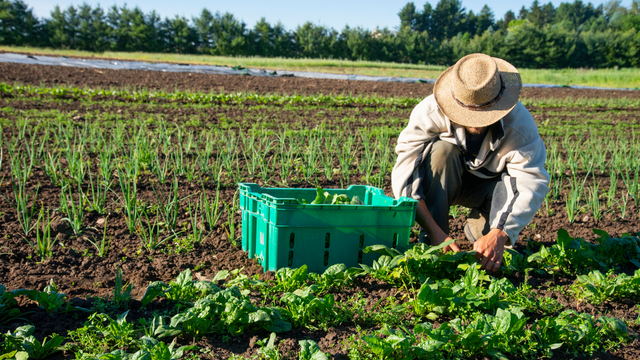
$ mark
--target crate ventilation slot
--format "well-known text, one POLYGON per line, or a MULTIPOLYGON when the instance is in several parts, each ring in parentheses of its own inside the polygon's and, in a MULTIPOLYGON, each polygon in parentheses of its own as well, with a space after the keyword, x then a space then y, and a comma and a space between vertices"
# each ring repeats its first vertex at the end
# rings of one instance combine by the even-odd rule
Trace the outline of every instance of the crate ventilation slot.
POLYGON ((325 248, 329 248, 330 246, 330 234, 328 233, 326 233, 325 240, 325 248))
POLYGON ((295 241, 295 233, 291 233, 290 236, 290 241, 289 245, 290 249, 293 249, 295 241))
POLYGON ((326 266, 328 265, 329 257, 329 251, 325 251, 324 254, 324 259, 323 263, 325 267, 326 266))
POLYGON ((398 234, 396 233, 394 233, 393 238, 392 247, 395 248, 397 247, 398 243, 398 234))
POLYGON ((364 246, 364 234, 360 234, 359 244, 359 248, 363 248, 364 246))
POLYGON ((288 262, 288 266, 292 266, 293 264, 293 251, 289 251, 288 262))

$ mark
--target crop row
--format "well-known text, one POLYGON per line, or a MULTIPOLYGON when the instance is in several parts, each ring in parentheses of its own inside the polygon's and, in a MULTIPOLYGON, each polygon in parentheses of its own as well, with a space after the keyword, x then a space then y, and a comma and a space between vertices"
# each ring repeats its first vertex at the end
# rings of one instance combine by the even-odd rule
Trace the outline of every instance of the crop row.
MULTIPOLYGON (((395 157, 392 132, 386 128, 361 129, 339 133, 322 129, 273 131, 259 128, 241 132, 214 129, 198 131, 163 122, 154 127, 143 126, 133 127, 125 123, 118 123, 111 128, 101 129, 90 123, 46 120, 25 120, 14 127, 3 129, 0 139, 0 168, 9 170, 4 177, 11 186, 12 197, 7 198, 16 211, 16 216, 30 245, 41 258, 50 256, 54 244, 47 225, 51 222, 50 206, 39 205, 38 195, 41 184, 30 181, 35 170, 42 170, 50 182, 59 189, 59 204, 56 208, 76 235, 84 232, 83 221, 88 211, 104 214, 114 210, 123 216, 130 233, 138 237, 144 247, 154 251, 165 242, 181 236, 197 243, 224 220, 223 213, 232 214, 237 210, 237 202, 221 199, 219 190, 250 179, 269 185, 285 187, 298 183, 316 184, 320 181, 335 181, 343 187, 354 179, 379 187, 388 186, 395 157), (201 190, 186 197, 178 195, 180 180, 198 183, 201 190), (178 210, 182 204, 188 209, 188 228, 180 228, 178 210), (151 199, 141 197, 139 188, 144 183, 153 190, 151 199), (195 225, 205 223, 207 228, 195 225)), ((549 216, 554 212, 549 203, 563 201, 570 222, 574 222, 580 213, 589 212, 597 222, 608 212, 617 212, 622 218, 638 216, 629 212, 631 202, 640 207, 640 146, 634 138, 603 139, 590 137, 580 143, 566 137, 550 140, 547 167, 551 175, 550 191, 547 195, 543 209, 549 216), (609 175, 608 187, 603 186, 602 175, 609 175)), ((105 232, 102 237, 91 241, 100 255, 108 250, 108 237, 105 232)), ((224 227, 234 240, 237 226, 228 215, 224 227)))
MULTIPOLYGON (((116 285, 110 297, 94 303, 93 309, 78 308, 70 304, 64 294, 59 293, 53 281, 42 291, 20 289, 7 291, 0 285, 0 322, 6 323, 22 316, 15 298, 23 295, 34 301, 47 313, 80 312, 88 315, 85 325, 69 332, 67 338, 54 334, 41 343, 32 336, 34 326, 24 326, 1 336, 0 349, 6 353, 23 352, 36 359, 62 349, 71 351, 83 359, 123 359, 128 358, 173 359, 197 348, 190 346, 175 347, 177 338, 180 343, 212 334, 223 336, 238 336, 248 332, 284 333, 294 328, 317 330, 347 324, 366 327, 379 326, 380 331, 363 330, 352 336, 344 343, 353 359, 434 358, 466 358, 479 356, 536 358, 551 356, 555 350, 592 354, 597 351, 607 351, 633 340, 626 323, 634 324, 633 320, 591 315, 567 309, 551 298, 535 296, 526 282, 516 287, 506 277, 496 278, 479 269, 472 252, 442 253, 443 245, 434 248, 420 244, 404 253, 382 246, 369 247, 365 251, 382 255, 373 265, 347 269, 343 264, 334 265, 321 274, 309 273, 305 267, 278 270, 272 280, 261 281, 237 271, 220 271, 210 280, 194 280, 190 270, 186 270, 170 283, 156 282, 149 284, 140 302, 143 308, 162 297, 172 304, 165 312, 141 319, 137 324, 128 321, 133 285, 125 282, 119 268, 116 274, 116 285), (396 286, 399 294, 374 305, 374 311, 366 311, 367 301, 357 297, 347 301, 336 301, 334 294, 354 286, 362 276, 369 276, 396 286), (260 301, 250 301, 258 293, 260 301)), ((612 238, 601 232, 600 244, 588 244, 561 231, 556 245, 525 256, 511 250, 501 274, 555 271, 550 266, 562 259, 561 270, 578 275, 573 287, 577 300, 596 303, 603 295, 637 300, 640 295, 640 270, 632 276, 614 274, 629 262, 640 265, 640 238, 631 235, 621 238, 612 238), (599 271, 609 271, 610 277, 603 277, 599 271)), ((304 341, 301 345, 300 359, 326 359, 314 342, 304 341)), ((262 358, 273 358, 279 354, 272 338, 262 343, 262 358)))
MULTIPOLYGON (((213 103, 230 104, 239 104, 243 103, 285 105, 283 104, 346 106, 385 106, 412 107, 418 104, 422 99, 401 97, 402 98, 370 96, 336 95, 293 95, 261 94, 244 92, 228 93, 207 93, 184 91, 167 92, 163 91, 150 91, 146 89, 133 90, 123 89, 95 89, 72 87, 38 87, 30 85, 15 85, 0 83, 0 97, 25 96, 46 96, 63 99, 99 98, 104 99, 114 98, 137 102, 170 101, 209 104, 213 103)), ((556 99, 521 99, 522 103, 526 106, 555 107, 580 107, 637 108, 640 104, 640 100, 624 97, 607 99, 602 98, 556 99)))
POLYGON ((547 144, 547 158, 546 167, 551 176, 550 190, 545 199, 546 212, 550 215, 549 200, 556 200, 564 200, 566 212, 570 222, 574 222, 580 212, 590 211, 596 221, 600 220, 606 212, 615 209, 619 210, 622 218, 626 218, 628 214, 628 204, 632 199, 636 206, 640 205, 640 148, 635 136, 628 138, 619 137, 615 138, 589 137, 580 142, 567 136, 562 139, 548 139, 547 144), (608 176, 608 187, 603 186, 603 176, 608 176), (622 182, 622 192, 617 191, 622 182), (563 190, 567 190, 562 199, 561 194, 563 190))
POLYGON ((257 104, 297 104, 304 105, 323 104, 337 106, 350 106, 354 105, 375 106, 395 106, 408 107, 415 106, 420 100, 409 98, 392 98, 372 96, 326 95, 270 95, 238 92, 234 93, 209 93, 177 91, 173 92, 157 91, 150 92, 146 90, 135 91, 120 89, 114 90, 60 87, 53 88, 15 85, 0 83, 0 96, 50 96, 56 98, 67 99, 94 98, 92 97, 125 99, 130 101, 139 102, 164 101, 180 101, 194 103, 227 103, 238 104, 246 102, 257 104))

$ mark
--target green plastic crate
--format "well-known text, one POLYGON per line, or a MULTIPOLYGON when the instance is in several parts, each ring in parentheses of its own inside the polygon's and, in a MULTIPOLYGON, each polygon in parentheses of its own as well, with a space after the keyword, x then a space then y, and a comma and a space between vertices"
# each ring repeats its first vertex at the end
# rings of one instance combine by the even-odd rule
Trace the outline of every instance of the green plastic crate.
POLYGON ((261 188, 258 184, 240 183, 240 207, 242 211, 242 246, 250 258, 257 258, 266 271, 287 267, 296 268, 306 264, 311 272, 320 273, 333 264, 343 263, 348 267, 356 266, 360 263, 371 265, 379 255, 362 253, 365 247, 378 244, 396 248, 402 251, 408 247, 410 230, 414 223, 417 203, 414 199, 403 197, 397 200, 387 196, 379 188, 363 185, 353 185, 346 189, 324 189, 331 194, 345 194, 351 198, 357 195, 366 205, 320 205, 302 204, 301 199, 311 202, 316 198, 316 189, 274 188, 261 188))

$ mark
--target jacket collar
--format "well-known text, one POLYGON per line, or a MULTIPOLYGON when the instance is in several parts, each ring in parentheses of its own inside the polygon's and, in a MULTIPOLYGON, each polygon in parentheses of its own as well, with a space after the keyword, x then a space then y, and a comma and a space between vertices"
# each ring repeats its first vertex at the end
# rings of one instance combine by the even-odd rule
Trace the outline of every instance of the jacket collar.
MULTIPOLYGON (((487 132, 481 149, 485 147, 485 143, 487 143, 487 139, 489 139, 488 146, 489 144, 489 150, 495 151, 498 147, 505 134, 503 121, 502 119, 497 122, 489 126, 489 130, 487 132)), ((461 125, 454 123, 449 120, 450 124, 450 130, 456 139, 457 142, 463 147, 465 151, 467 150, 466 145, 466 134, 465 127, 461 125)))
POLYGON ((503 120, 501 120, 491 125, 488 130, 477 157, 475 157, 468 152, 466 145, 466 131, 464 126, 454 123, 450 121, 450 131, 454 136, 456 143, 462 154, 468 167, 473 170, 481 168, 499 146, 505 134, 503 120))

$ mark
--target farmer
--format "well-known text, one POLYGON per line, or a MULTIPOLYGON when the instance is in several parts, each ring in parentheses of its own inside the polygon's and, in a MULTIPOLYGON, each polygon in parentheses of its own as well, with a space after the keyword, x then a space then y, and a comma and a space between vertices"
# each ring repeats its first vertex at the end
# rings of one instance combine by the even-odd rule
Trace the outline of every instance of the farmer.
MULTIPOLYGON (((408 126, 401 132, 396 149, 398 158, 392 173, 392 186, 395 197, 406 196, 419 200, 416 219, 421 228, 420 240, 436 245, 450 240, 448 218, 450 205, 460 205, 471 208, 464 230, 467 238, 473 245, 478 260, 485 270, 494 271, 500 267, 505 247, 514 245, 520 232, 531 220, 541 205, 548 190, 549 175, 544 168, 546 152, 532 116, 518 99, 522 88, 521 78, 516 68, 504 60, 483 54, 472 54, 464 57, 441 74, 435 83, 433 94, 424 99, 413 109, 408 126)), ((460 251, 455 242, 443 250, 460 251)))

